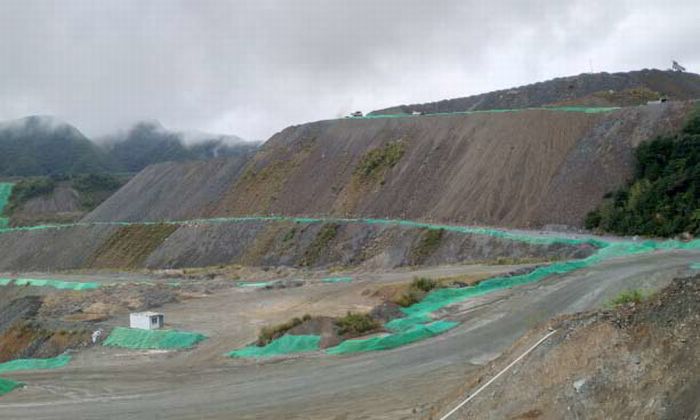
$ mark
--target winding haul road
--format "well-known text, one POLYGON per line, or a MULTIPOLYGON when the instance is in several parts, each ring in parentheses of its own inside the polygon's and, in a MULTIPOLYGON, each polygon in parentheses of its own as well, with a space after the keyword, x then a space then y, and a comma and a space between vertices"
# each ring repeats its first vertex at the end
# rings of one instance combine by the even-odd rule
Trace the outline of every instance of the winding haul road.
MULTIPOLYGON (((337 357, 319 354, 261 363, 229 359, 200 362, 194 356, 198 349, 185 352, 132 357, 128 352, 117 352, 113 349, 93 348, 77 355, 74 362, 66 368, 50 371, 19 372, 10 376, 28 384, 27 388, 5 395, 0 401, 0 419, 144 419, 375 418, 418 418, 427 416, 435 403, 449 397, 479 365, 495 358, 531 328, 557 315, 587 310, 599 306, 623 290, 631 288, 655 289, 664 286, 673 278, 688 273, 690 263, 700 261, 700 252, 665 251, 613 259, 593 267, 546 279, 534 284, 501 291, 454 305, 442 311, 448 318, 462 321, 461 325, 441 336, 393 350, 337 357)), ((224 312, 227 308, 212 308, 224 312)))

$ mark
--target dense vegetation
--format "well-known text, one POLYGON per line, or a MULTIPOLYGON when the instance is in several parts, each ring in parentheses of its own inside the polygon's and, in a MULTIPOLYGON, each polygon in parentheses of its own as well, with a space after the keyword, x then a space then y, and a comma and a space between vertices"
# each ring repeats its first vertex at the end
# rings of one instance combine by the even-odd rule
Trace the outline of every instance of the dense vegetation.
POLYGON ((68 125, 57 125, 49 119, 42 117, 30 117, 22 120, 0 126, 0 176, 35 176, 61 174, 110 172, 115 169, 107 153, 89 140, 76 129, 68 125))
POLYGON ((636 163, 634 180, 626 187, 607 195, 602 205, 596 210, 588 214, 585 224, 588 229, 594 229, 626 235, 670 236, 686 232, 693 234, 700 234, 700 111, 695 113, 681 132, 674 136, 660 137, 640 145, 635 152, 636 163))
POLYGON ((94 143, 74 127, 51 118, 34 116, 8 123, 0 124, 0 176, 38 176, 69 175, 91 173, 108 173, 137 172, 151 164, 167 161, 200 160, 226 156, 238 156, 252 154, 258 147, 258 143, 248 143, 233 137, 206 135, 201 135, 198 144, 186 144, 183 133, 168 131, 156 123, 140 123, 124 134, 104 139, 104 145, 94 143))
POLYGON ((59 184, 68 186, 78 192, 81 209, 85 211, 92 210, 126 182, 127 177, 107 174, 82 174, 78 175, 57 175, 25 178, 15 183, 7 206, 3 212, 7 215, 11 215, 25 203, 33 198, 50 195, 59 184))

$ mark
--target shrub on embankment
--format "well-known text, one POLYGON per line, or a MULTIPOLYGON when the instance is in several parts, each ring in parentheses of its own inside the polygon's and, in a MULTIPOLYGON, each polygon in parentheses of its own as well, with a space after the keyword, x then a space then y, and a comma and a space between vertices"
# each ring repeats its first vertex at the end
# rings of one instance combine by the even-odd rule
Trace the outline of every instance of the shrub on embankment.
POLYGON ((651 141, 643 143, 635 150, 635 176, 628 186, 608 194, 602 205, 587 215, 585 223, 587 228, 628 235, 670 236, 685 232, 696 234, 700 233, 700 109, 699 107, 681 132, 672 136, 659 137, 651 141))

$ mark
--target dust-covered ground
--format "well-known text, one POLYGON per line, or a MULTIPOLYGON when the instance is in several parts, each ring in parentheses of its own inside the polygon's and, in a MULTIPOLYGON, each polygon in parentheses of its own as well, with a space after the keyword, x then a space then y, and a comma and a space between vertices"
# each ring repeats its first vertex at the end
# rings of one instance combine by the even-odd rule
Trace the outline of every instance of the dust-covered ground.
MULTIPOLYGON (((0 415, 4 418, 222 418, 419 418, 433 415, 456 398, 466 382, 470 382, 482 366, 497 358, 529 330, 555 316, 597 308, 627 288, 653 290, 665 286, 674 278, 689 273, 688 265, 700 258, 700 253, 674 251, 654 253, 611 260, 594 267, 546 279, 531 285, 501 291, 453 305, 439 313, 437 317, 460 321, 460 326, 440 336, 393 350, 344 356, 331 356, 319 353, 262 362, 226 358, 223 353, 255 340, 258 327, 305 313, 331 315, 372 307, 378 296, 366 290, 421 276, 442 277, 487 271, 498 272, 507 267, 449 266, 416 271, 408 269, 375 273, 350 273, 355 279, 352 283, 325 284, 318 281, 325 273, 312 274, 303 286, 269 290, 226 287, 162 306, 169 327, 205 333, 211 337, 193 350, 177 352, 142 352, 96 347, 78 352, 69 367, 51 371, 18 372, 12 378, 27 383, 27 387, 4 396, 0 404, 0 415)), ((123 325, 127 316, 119 315, 107 322, 123 325)))

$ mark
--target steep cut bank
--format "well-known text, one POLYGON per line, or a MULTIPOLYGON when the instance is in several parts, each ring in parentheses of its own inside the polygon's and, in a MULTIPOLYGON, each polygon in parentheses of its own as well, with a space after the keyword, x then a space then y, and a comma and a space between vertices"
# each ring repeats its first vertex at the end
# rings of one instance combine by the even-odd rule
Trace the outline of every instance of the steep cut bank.
POLYGON ((222 223, 108 225, 78 226, 37 230, 19 230, 0 233, 0 242, 0 271, 49 271, 79 269, 150 269, 200 267, 235 264, 251 266, 283 266, 313 268, 353 267, 382 268, 460 263, 497 262, 498 258, 542 261, 586 257, 594 251, 590 244, 548 243, 531 243, 492 236, 403 226, 395 223, 329 222, 308 222, 243 220, 238 222, 222 223))
POLYGON ((85 222, 106 221, 143 221, 176 220, 199 217, 204 213, 203 209, 220 199, 220 197, 235 180, 248 160, 248 154, 234 157, 215 159, 207 161, 169 162, 149 166, 138 174, 134 178, 96 209, 84 218, 85 222))
POLYGON ((687 118, 692 103, 677 102, 628 108, 606 113, 569 112, 556 110, 523 110, 518 112, 323 121, 290 127, 272 137, 246 166, 241 175, 206 213, 209 217, 258 214, 363 216, 521 227, 536 227, 552 223, 581 226, 586 214, 600 202, 605 193, 624 184, 633 173, 633 148, 641 142, 660 134, 677 131, 687 118))
POLYGON ((684 100, 700 98, 700 75, 691 73, 645 69, 638 71, 615 73, 586 73, 575 76, 558 78, 529 85, 466 97, 421 104, 402 105, 374 111, 370 114, 396 114, 417 111, 429 113, 473 111, 478 110, 524 108, 561 104, 595 106, 621 106, 638 105, 664 97, 673 100, 684 100))

